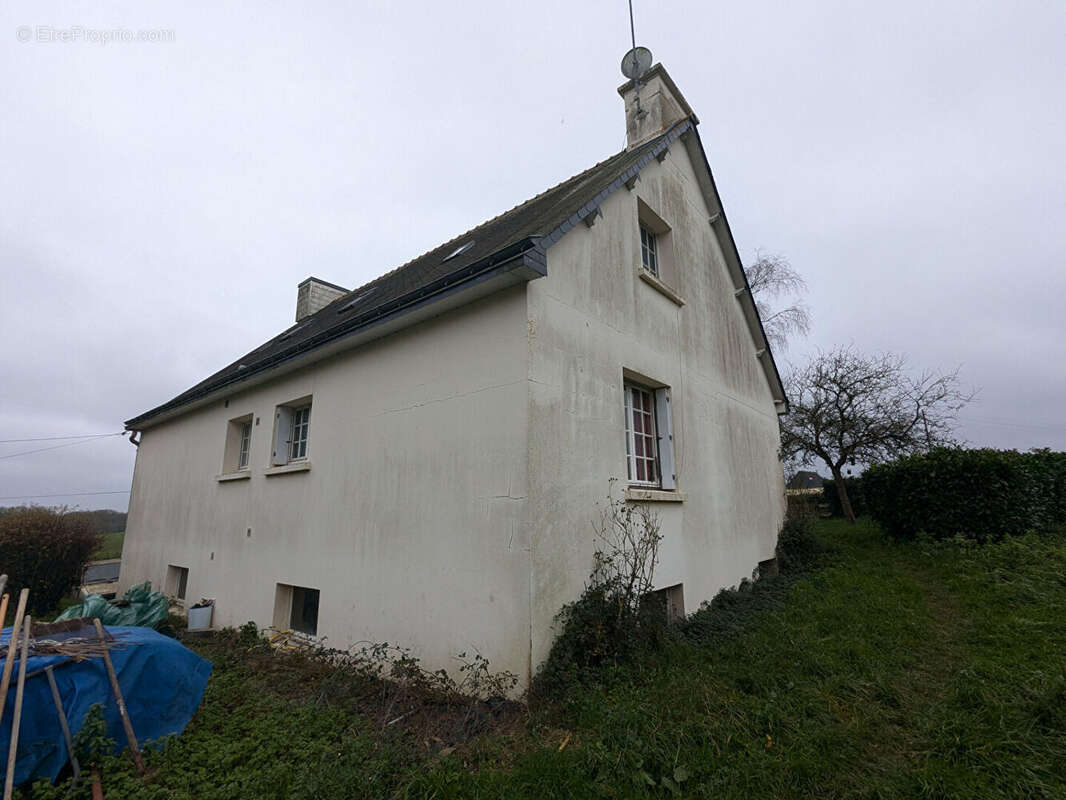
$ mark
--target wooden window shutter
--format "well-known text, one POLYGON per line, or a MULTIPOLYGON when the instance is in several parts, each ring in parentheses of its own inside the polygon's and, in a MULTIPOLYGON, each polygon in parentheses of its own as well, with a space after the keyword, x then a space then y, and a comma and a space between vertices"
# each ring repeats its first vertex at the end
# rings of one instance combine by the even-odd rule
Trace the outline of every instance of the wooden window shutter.
POLYGON ((284 406, 279 406, 276 413, 275 432, 275 438, 272 459, 272 465, 283 465, 289 463, 289 452, 292 423, 292 409, 284 406))
POLYGON ((676 482, 674 445, 669 388, 660 388, 655 390, 656 425, 658 434, 661 487, 665 489, 676 489, 676 482))

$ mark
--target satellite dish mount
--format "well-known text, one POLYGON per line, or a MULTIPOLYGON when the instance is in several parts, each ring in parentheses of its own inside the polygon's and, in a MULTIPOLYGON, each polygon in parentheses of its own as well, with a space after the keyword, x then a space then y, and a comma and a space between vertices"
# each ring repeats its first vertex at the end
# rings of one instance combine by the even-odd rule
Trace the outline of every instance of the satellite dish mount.
POLYGON ((641 108, 640 99, 641 78, 652 65, 652 52, 647 48, 637 46, 635 42, 635 30, 633 16, 632 0, 629 0, 629 7, 632 47, 622 59, 621 70, 624 76, 633 81, 636 92, 635 99, 637 120, 642 118, 648 113, 641 108))

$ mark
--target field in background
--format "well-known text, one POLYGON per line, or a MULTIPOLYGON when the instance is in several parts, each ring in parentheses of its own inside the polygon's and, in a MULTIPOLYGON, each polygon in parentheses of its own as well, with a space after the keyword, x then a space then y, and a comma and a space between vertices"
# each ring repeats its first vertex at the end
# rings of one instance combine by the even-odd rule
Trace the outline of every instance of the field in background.
MULTIPOLYGON (((495 798, 645 797, 782 798, 1066 798, 1066 536, 1029 536, 985 546, 962 543, 889 543, 867 522, 851 528, 837 521, 822 521, 816 530, 827 550, 821 567, 766 603, 739 600, 726 609, 730 622, 712 643, 677 642, 638 669, 620 670, 599 687, 580 690, 566 703, 534 710, 473 740, 445 741, 409 721, 383 722, 361 713, 370 699, 364 686, 341 683, 322 662, 269 655, 231 635, 185 641, 215 664, 202 707, 185 733, 162 749, 146 753, 150 777, 137 779, 127 759, 114 759, 103 768, 106 797, 171 798, 294 797, 495 798)), ((40 790, 42 797, 62 797, 63 787, 40 790)))
POLYGON ((93 560, 101 560, 121 558, 124 538, 124 532, 120 532, 101 534, 101 545, 93 555, 93 560))

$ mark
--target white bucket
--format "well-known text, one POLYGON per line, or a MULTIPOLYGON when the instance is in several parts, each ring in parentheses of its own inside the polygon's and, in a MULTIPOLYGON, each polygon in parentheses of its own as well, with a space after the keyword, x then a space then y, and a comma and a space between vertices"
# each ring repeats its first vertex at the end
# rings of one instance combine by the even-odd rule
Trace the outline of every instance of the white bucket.
POLYGON ((206 630, 211 628, 213 604, 204 606, 199 608, 193 607, 188 610, 187 621, 188 630, 206 630))

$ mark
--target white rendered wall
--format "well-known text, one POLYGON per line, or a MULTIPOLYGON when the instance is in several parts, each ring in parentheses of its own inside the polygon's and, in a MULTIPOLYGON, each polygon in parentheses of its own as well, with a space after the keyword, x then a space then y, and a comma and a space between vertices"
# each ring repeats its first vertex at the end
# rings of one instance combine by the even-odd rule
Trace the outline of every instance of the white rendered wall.
POLYGON ((626 484, 622 383, 625 368, 671 386, 678 484, 684 503, 652 503, 661 517, 665 536, 655 582, 660 588, 683 582, 687 614, 721 590, 751 575, 758 562, 772 557, 784 510, 784 482, 778 456, 778 420, 767 381, 756 358, 756 348, 741 314, 685 147, 677 141, 663 163, 645 166, 633 192, 622 187, 604 202, 603 215, 590 230, 581 224, 548 251, 548 277, 529 283, 530 373, 530 446, 528 527, 533 548, 532 659, 536 665, 546 656, 553 636, 552 621, 563 604, 578 597, 593 566, 593 524, 608 492, 609 478, 617 478, 619 495, 626 484), (682 307, 639 278, 638 196, 671 226, 672 270, 665 277, 685 302, 682 307))
POLYGON ((144 431, 138 454, 122 566, 122 588, 147 579, 162 588, 168 564, 189 567, 188 599, 216 598, 215 626, 272 623, 277 582, 321 589, 318 633, 340 648, 362 640, 410 645, 429 668, 455 668, 454 654, 479 649, 496 669, 508 669, 526 678, 529 666, 529 556, 522 526, 526 489, 527 340, 525 288, 519 286, 248 391, 144 431), (308 472, 268 476, 274 407, 306 395, 313 395, 308 472), (257 417, 251 443, 251 478, 219 483, 228 420, 251 412, 257 417))

